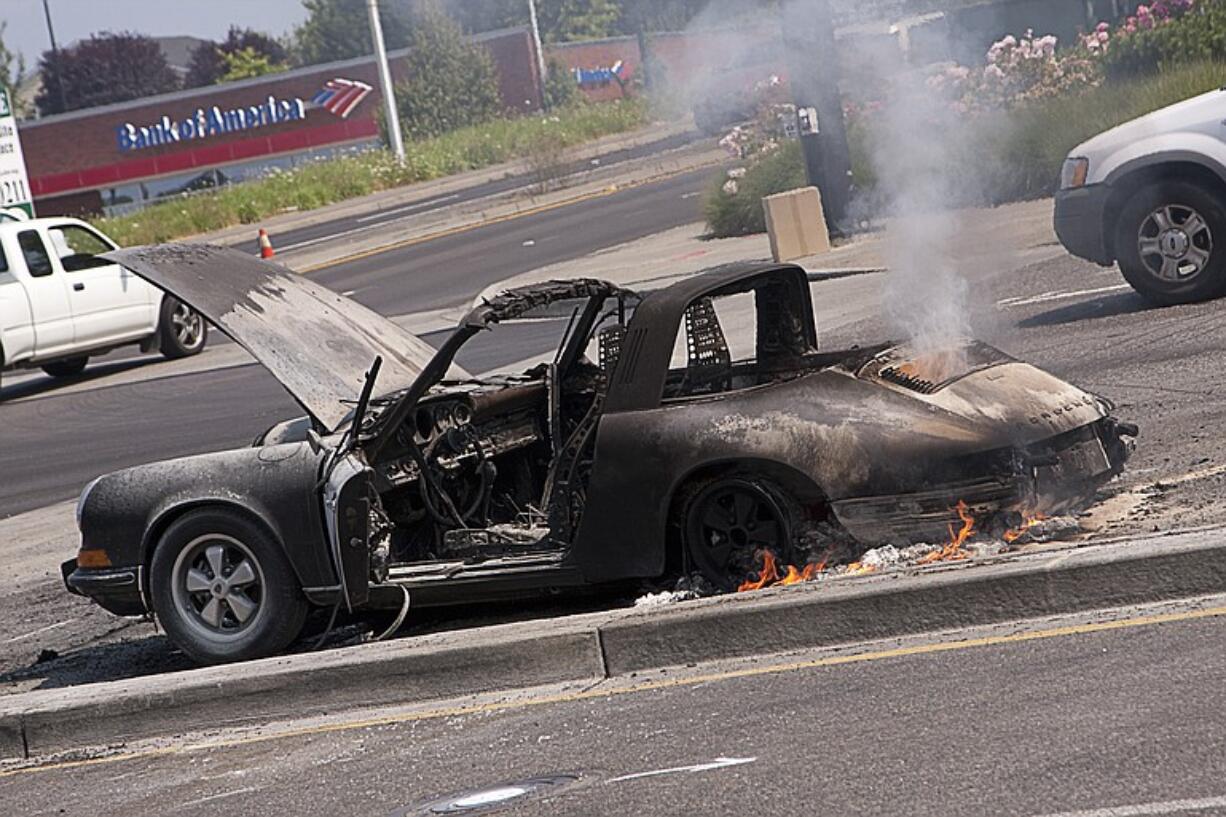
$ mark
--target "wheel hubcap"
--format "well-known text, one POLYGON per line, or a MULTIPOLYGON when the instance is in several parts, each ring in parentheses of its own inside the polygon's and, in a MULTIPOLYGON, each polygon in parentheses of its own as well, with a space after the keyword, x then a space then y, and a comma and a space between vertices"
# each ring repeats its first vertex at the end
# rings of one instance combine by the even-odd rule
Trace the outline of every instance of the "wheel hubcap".
POLYGON ((1142 222, 1138 236, 1138 248, 1142 261, 1153 276, 1163 281, 1183 283, 1193 279, 1205 270, 1213 251, 1213 237, 1207 222, 1195 209, 1182 205, 1168 205, 1154 211, 1142 222))
POLYGON ((184 304, 179 304, 172 313, 171 320, 178 342, 186 348, 192 348, 197 345, 201 337, 202 319, 199 314, 184 304))
POLYGON ((254 622, 262 610, 264 579, 259 563, 245 544, 229 536, 213 534, 197 538, 181 552, 175 563, 172 589, 176 605, 184 613, 188 624, 198 631, 213 636, 232 636, 242 632, 254 622))

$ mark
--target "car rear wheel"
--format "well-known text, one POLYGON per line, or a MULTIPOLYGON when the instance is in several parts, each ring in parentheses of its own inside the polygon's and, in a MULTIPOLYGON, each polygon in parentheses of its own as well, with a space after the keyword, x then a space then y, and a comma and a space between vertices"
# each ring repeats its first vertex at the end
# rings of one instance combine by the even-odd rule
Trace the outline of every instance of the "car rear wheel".
POLYGON ((86 367, 88 360, 88 356, 80 356, 50 363, 42 366, 43 371, 47 374, 54 377, 70 377, 81 373, 86 367))
POLYGON ((1143 189, 1129 199, 1120 215, 1115 244, 1121 271, 1128 282, 1139 294, 1158 304, 1167 305, 1200 301, 1226 294, 1226 203, 1203 188, 1190 182, 1173 181, 1155 184, 1143 189))
POLYGON ((768 482, 751 477, 738 476, 718 479, 699 487, 686 505, 683 527, 684 545, 693 565, 709 581, 724 592, 734 590, 745 580, 757 578, 763 562, 762 552, 769 550, 779 564, 790 564, 793 560, 796 511, 793 503, 782 490, 768 482))
POLYGON ((281 650, 300 634, 309 608, 291 568, 279 547, 258 524, 227 511, 209 509, 191 512, 172 523, 157 545, 151 565, 150 588, 154 609, 171 640, 189 656, 200 663, 220 663, 263 657, 281 650))
POLYGON ((175 359, 195 355, 202 351, 207 340, 207 324, 201 315, 186 304, 168 295, 163 300, 158 331, 160 352, 168 359, 175 359))

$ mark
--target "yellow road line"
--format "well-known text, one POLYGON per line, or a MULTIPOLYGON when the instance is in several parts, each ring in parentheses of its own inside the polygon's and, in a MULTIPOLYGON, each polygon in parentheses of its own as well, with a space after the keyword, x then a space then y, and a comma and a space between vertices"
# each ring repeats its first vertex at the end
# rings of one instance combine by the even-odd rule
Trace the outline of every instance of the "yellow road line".
POLYGON ((298 737, 333 733, 436 719, 520 710, 546 705, 567 703, 790 672, 809 669, 865 663, 888 659, 941 653, 1150 626, 1226 616, 1226 605, 1199 610, 1149 615, 1117 620, 1065 626, 1023 633, 930 643, 862 653, 834 656, 691 676, 648 681, 617 688, 593 688, 520 700, 449 707, 313 726, 222 741, 153 748, 108 756, 25 767, 0 772, 0 779, 15 776, 221 748, 226 748, 298 737))
POLYGON ((310 273, 395 250, 470 231, 475 229, 541 213, 612 195, 616 193, 667 180, 687 173, 722 165, 726 160, 720 159, 634 181, 616 184, 592 192, 470 223, 442 229, 431 233, 357 252, 329 261, 296 270, 302 274, 310 273))

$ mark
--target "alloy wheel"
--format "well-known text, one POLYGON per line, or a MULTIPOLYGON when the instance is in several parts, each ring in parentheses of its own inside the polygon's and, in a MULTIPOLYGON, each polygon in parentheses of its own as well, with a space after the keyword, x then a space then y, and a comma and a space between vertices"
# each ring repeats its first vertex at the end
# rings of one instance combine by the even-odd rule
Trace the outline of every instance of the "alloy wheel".
POLYGON ((178 342, 183 349, 193 349, 201 342, 203 324, 203 320, 200 315, 185 304, 179 303, 171 314, 171 322, 178 342))
POLYGON ((1190 281, 1206 270, 1213 250, 1213 237, 1206 219, 1192 207, 1176 204, 1171 204, 1157 208, 1142 221, 1138 233, 1138 249, 1142 262, 1153 277, 1164 282, 1181 283, 1190 281))
POLYGON ((215 638, 236 636, 252 626, 262 613, 265 580, 262 568, 250 549, 237 539, 221 534, 209 534, 193 540, 178 555, 172 571, 172 591, 175 603, 188 625, 202 634, 215 638))

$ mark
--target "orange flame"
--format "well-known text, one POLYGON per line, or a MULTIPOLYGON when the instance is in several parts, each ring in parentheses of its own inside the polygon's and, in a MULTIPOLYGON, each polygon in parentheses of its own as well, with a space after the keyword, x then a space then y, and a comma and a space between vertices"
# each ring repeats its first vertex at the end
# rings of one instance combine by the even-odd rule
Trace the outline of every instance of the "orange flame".
MULTIPOLYGON (((745 581, 738 588, 738 592, 758 590, 768 586, 778 581, 779 576, 774 553, 768 549, 762 549, 761 553, 763 558, 763 566, 757 581, 745 581)), ((789 574, 794 569, 789 566, 789 574)))
POLYGON ((975 520, 965 502, 960 500, 957 504, 956 510, 962 523, 961 528, 955 532, 952 522, 948 527, 950 541, 941 550, 931 552, 919 560, 918 564, 929 564, 942 561, 955 561, 968 558, 969 554, 963 549, 963 545, 975 532, 975 520))
POLYGON ((845 576, 862 575, 874 572, 877 568, 876 565, 870 564, 866 565, 859 561, 855 561, 847 565, 843 575, 845 576))
POLYGON ((1045 515, 1036 511, 1027 511, 1023 513, 1023 521, 1021 525, 1005 532, 1002 537, 1006 543, 1012 543, 1021 537, 1029 530, 1047 518, 1045 515))
POLYGON ((738 588, 738 592, 757 590, 776 585, 786 586, 814 580, 825 570, 829 558, 830 552, 825 553, 820 561, 808 564, 803 569, 799 569, 792 565, 787 565, 785 574, 781 577, 775 555, 771 550, 763 549, 762 554, 763 565, 757 579, 744 581, 738 588))

